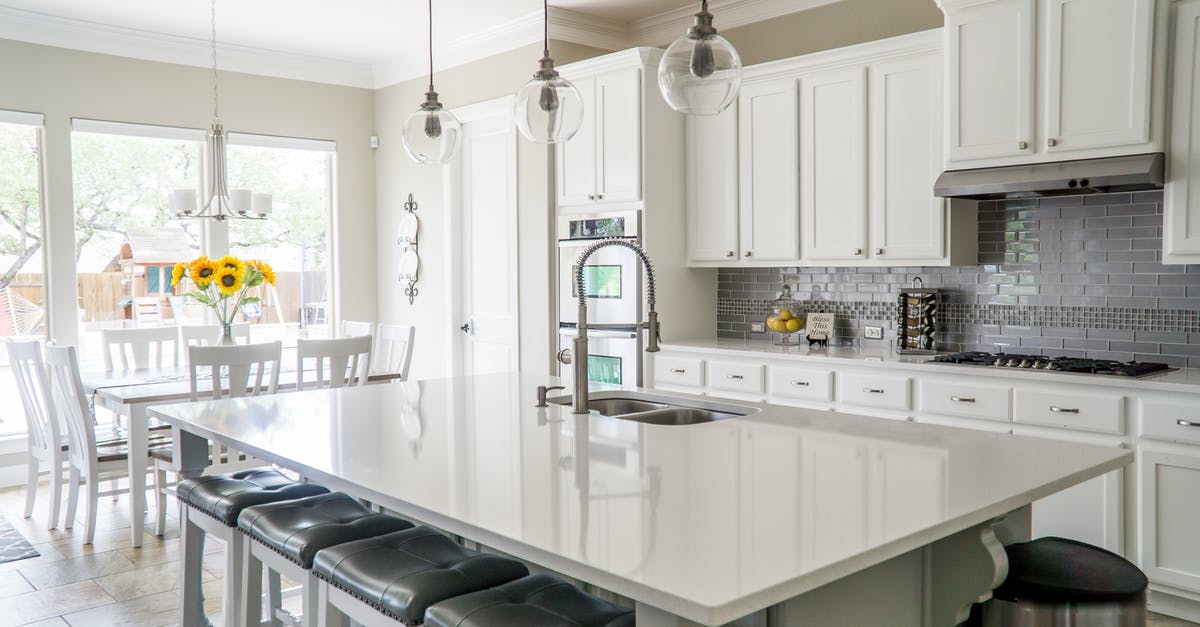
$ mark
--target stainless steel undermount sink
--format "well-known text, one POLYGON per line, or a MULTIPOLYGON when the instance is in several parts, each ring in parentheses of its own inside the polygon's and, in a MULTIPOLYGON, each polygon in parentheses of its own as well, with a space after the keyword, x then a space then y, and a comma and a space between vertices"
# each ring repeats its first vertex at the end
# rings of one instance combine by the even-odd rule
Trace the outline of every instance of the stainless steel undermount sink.
MULTIPOLYGON (((744 406, 678 398, 662 395, 639 392, 613 391, 591 393, 588 404, 589 409, 605 416, 650 424, 675 426, 697 424, 756 413, 758 409, 744 406)), ((573 400, 570 395, 547 399, 549 403, 570 406, 573 400)))

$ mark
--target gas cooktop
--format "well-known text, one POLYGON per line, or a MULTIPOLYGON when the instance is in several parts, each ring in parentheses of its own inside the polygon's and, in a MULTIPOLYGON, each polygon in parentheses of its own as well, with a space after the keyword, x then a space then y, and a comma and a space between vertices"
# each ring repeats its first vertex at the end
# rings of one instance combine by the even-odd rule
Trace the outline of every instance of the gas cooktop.
POLYGON ((1138 378, 1173 370, 1168 364, 1147 362, 1123 362, 1111 360, 997 353, 973 351, 938 355, 933 358, 932 362, 955 364, 1012 368, 1040 371, 1061 372, 1130 377, 1138 378))

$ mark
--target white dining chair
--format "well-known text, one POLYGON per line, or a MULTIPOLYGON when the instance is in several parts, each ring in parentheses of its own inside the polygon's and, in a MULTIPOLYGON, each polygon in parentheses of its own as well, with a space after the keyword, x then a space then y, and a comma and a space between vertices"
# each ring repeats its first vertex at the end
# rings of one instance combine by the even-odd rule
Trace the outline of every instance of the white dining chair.
POLYGON ((312 388, 338 388, 350 385, 363 385, 367 383, 370 369, 372 336, 368 335, 332 339, 299 339, 297 345, 297 363, 296 368, 297 390, 312 388), (307 375, 313 376, 310 383, 306 384, 307 375))
MULTIPOLYGON (((191 346, 208 346, 217 344, 220 340, 222 331, 221 325, 182 325, 178 327, 181 346, 184 350, 191 346)), ((250 344, 250 324, 241 323, 232 325, 232 334, 234 339, 240 343, 250 344)))
POLYGON ((113 372, 115 368, 114 349, 119 357, 122 371, 160 369, 164 367, 164 359, 169 358, 168 366, 179 367, 180 343, 179 335, 175 326, 159 326, 124 329, 102 329, 101 334, 106 372, 113 372), (170 344, 170 356, 166 354, 170 344), (153 351, 153 361, 150 359, 153 351))
MULTIPOLYGON (((117 488, 101 492, 98 485, 102 481, 110 481, 115 487, 118 479, 128 477, 128 447, 124 441, 109 442, 98 444, 88 397, 81 380, 77 353, 74 346, 50 347, 45 350, 53 405, 65 420, 67 428, 67 463, 69 471, 68 503, 64 528, 73 528, 81 483, 87 486, 87 499, 85 544, 91 544, 94 538, 99 497, 127 492, 129 488, 117 488)), ((150 443, 151 449, 170 449, 169 441, 158 439, 150 443)), ((160 491, 156 503, 161 509, 165 505, 160 491)), ((149 457, 145 462, 149 470, 149 457)))
POLYGON ((340 337, 350 337, 374 334, 375 326, 373 323, 349 320, 342 320, 340 324, 340 337))
POLYGON ((407 380, 411 362, 415 333, 415 327, 411 325, 382 324, 379 325, 377 344, 374 359, 375 370, 399 373, 402 380, 407 380))
POLYGON ((64 450, 60 423, 51 396, 40 342, 36 340, 24 341, 9 340, 6 344, 11 370, 15 377, 27 424, 27 480, 24 518, 31 518, 41 471, 48 471, 51 493, 49 529, 56 529, 60 512, 63 472, 67 454, 64 450))

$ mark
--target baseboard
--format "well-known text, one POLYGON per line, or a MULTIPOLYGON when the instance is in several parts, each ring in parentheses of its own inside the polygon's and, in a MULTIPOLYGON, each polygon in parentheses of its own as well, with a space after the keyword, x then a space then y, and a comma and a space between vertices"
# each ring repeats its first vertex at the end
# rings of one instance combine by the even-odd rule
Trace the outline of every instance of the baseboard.
POLYGON ((24 485, 26 482, 27 465, 23 463, 18 465, 0 466, 0 488, 14 487, 24 485))
POLYGON ((1200 602, 1162 589, 1152 583, 1150 591, 1148 607, 1152 611, 1169 616, 1195 622, 1200 622, 1200 602))

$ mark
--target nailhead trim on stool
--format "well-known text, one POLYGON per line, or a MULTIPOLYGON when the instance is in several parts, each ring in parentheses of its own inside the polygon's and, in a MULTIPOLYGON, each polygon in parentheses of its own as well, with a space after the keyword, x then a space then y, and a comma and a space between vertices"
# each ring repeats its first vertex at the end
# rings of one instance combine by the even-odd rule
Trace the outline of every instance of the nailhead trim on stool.
POLYGON ((373 512, 349 495, 342 493, 330 493, 284 502, 255 506, 244 509, 238 518, 238 526, 244 533, 305 569, 311 568, 314 556, 319 550, 352 541, 410 528, 412 524, 399 518, 373 512))
POLYGON ((271 468, 257 468, 225 474, 211 475, 180 481, 177 487, 177 498, 188 506, 215 518, 228 526, 236 526, 238 516, 245 507, 329 493, 328 488, 315 484, 298 482, 271 468))
POLYGON ((636 624, 633 610, 622 608, 585 593, 569 583, 547 574, 535 574, 503 585, 448 599, 432 605, 425 614, 425 624, 429 627, 505 627, 513 625, 536 625, 540 627, 632 627, 636 624))
POLYGON ((466 549, 435 530, 423 526, 366 540, 343 544, 318 552, 312 571, 318 578, 356 598, 381 613, 406 625, 420 625, 429 606, 445 599, 502 584, 526 576, 528 569, 516 560, 466 549))

